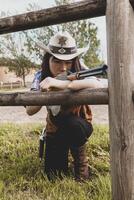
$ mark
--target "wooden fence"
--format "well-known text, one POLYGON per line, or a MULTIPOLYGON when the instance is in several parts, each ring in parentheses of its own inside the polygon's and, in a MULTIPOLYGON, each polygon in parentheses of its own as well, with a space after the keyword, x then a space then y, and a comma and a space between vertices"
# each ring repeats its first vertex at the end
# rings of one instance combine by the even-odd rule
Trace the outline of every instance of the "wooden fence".
POLYGON ((41 105, 68 104, 83 104, 87 103, 92 104, 105 104, 109 103, 109 110, 110 142, 111 169, 112 183, 112 198, 115 200, 134 200, 134 133, 133 135, 134 127, 134 106, 133 102, 134 98, 134 94, 132 85, 134 72, 134 0, 86 0, 71 4, 47 9, 15 16, 0 19, 0 34, 18 31, 56 24, 77 20, 106 15, 108 52, 109 80, 109 86, 108 90, 103 89, 93 90, 85 90, 73 93, 69 91, 40 93, 24 93, 0 94, 0 105, 6 106, 7 105, 34 105, 36 104, 41 105), (70 101, 65 101, 66 98, 70 101), (38 97, 38 103, 37 101, 37 95, 38 97))
POLYGON ((7 89, 20 88, 23 86, 22 82, 5 82, 7 83, 0 82, 0 89, 7 89))

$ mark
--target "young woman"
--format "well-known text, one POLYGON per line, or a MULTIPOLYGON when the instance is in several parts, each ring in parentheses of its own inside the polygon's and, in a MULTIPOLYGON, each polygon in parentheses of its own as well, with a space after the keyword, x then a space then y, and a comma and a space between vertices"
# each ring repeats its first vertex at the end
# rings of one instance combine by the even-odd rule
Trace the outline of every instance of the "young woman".
MULTIPOLYGON (((46 137, 45 162, 45 172, 50 180, 54 176, 61 176, 68 173, 68 153, 70 149, 72 156, 74 160, 74 172, 76 180, 86 180, 89 178, 88 161, 86 155, 86 143, 88 139, 91 135, 93 128, 91 123, 92 117, 91 108, 87 105, 75 106, 47 106, 48 116, 47 114, 46 137)), ((83 48, 77 49, 75 41, 67 31, 62 33, 58 33, 51 38, 47 47, 40 44, 40 47, 44 49, 45 53, 43 61, 42 66, 40 81, 40 90, 43 92, 56 88, 60 90, 63 89, 68 88, 72 90, 76 90, 89 87, 93 88, 102 87, 101 83, 98 79, 94 78, 83 80, 75 80, 73 81, 67 80, 67 75, 71 72, 76 72, 84 69, 83 68, 80 63, 78 56, 83 53, 86 49, 83 48)), ((26 108, 28 115, 33 115, 41 109, 41 106, 27 106, 26 108)))

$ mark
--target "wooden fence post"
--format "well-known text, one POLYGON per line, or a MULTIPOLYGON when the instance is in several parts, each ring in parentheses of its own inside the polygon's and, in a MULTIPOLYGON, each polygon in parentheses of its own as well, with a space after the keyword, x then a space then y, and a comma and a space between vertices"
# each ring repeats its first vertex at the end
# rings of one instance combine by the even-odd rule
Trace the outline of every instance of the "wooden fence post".
POLYGON ((107 11, 106 15, 107 27, 108 56, 109 74, 109 108, 110 130, 111 156, 111 164, 112 186, 112 192, 114 200, 134 200, 134 105, 132 99, 132 74, 134 67, 134 12, 129 0, 107 0, 107 11))

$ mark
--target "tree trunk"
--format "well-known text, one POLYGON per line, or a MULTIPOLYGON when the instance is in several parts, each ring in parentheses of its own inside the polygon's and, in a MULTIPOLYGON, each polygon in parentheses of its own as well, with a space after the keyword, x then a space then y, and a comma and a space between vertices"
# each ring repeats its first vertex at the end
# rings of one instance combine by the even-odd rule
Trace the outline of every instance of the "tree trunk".
POLYGON ((23 82, 23 86, 26 87, 26 82, 25 78, 25 74, 24 72, 22 76, 23 82))

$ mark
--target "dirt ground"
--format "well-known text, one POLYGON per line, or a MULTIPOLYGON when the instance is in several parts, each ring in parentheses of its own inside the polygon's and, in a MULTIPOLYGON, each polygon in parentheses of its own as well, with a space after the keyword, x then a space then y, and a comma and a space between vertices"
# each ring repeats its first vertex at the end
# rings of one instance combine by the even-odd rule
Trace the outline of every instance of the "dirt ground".
MULTIPOLYGON (((11 107, 12 106, 8 107, 0 107, 0 122, 2 123, 7 122, 24 123, 44 123, 45 125, 46 111, 45 107, 44 107, 36 114, 32 116, 28 116, 25 111, 25 108, 21 106, 17 106, 11 107)), ((91 107, 93 115, 93 123, 100 124, 108 124, 108 106, 106 105, 92 105, 91 107)))

